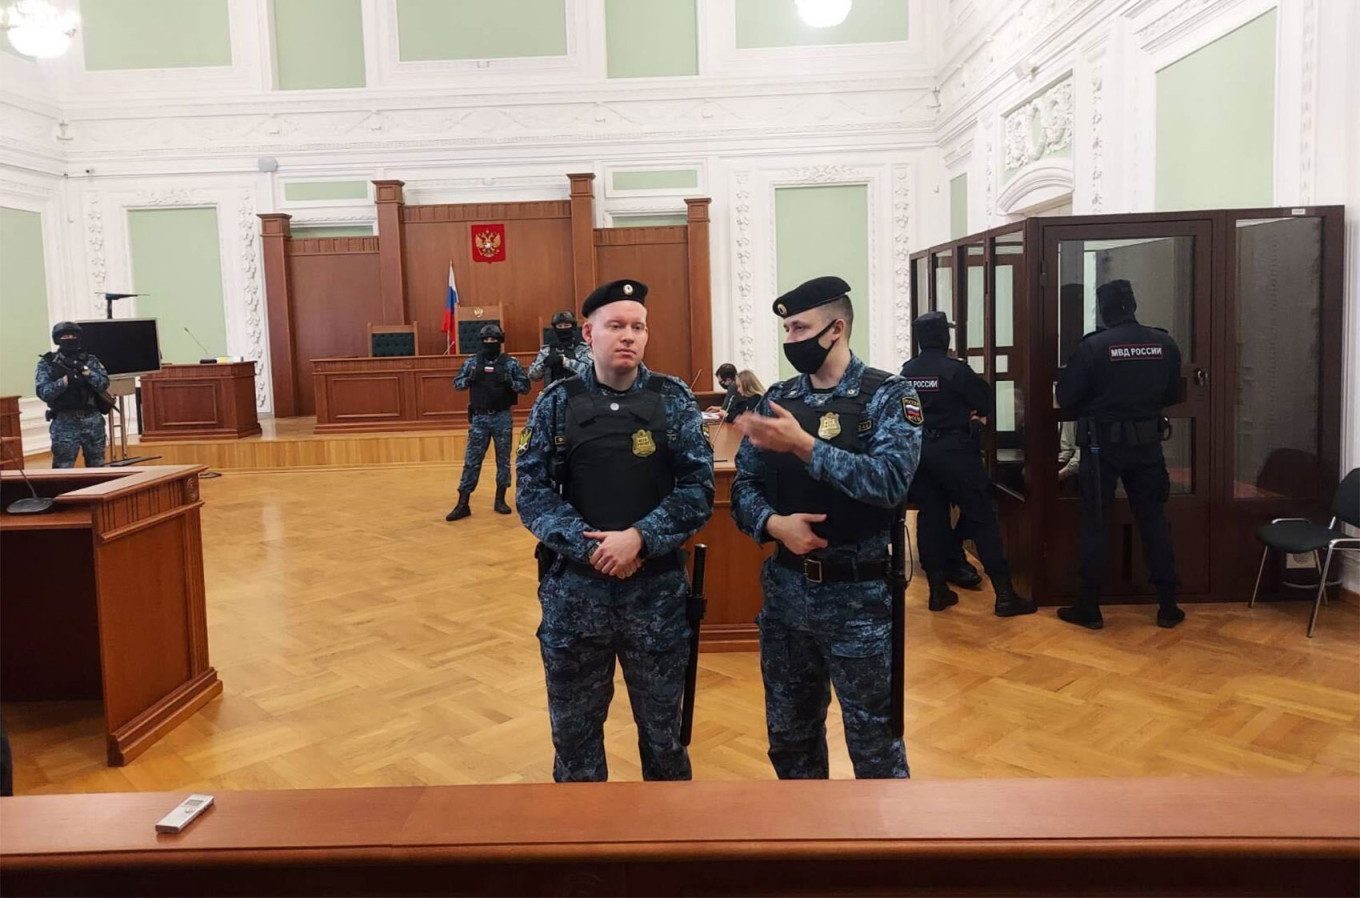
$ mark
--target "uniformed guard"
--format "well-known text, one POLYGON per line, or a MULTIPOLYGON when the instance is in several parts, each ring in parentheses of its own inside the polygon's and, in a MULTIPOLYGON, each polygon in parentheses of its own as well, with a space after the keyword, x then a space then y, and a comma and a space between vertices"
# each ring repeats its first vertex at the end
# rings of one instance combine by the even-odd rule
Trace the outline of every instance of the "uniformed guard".
POLYGON ((950 324, 942 311, 930 311, 917 318, 912 327, 920 353, 903 366, 901 373, 919 395, 925 418, 920 462, 910 494, 918 509, 917 526, 920 557, 930 585, 929 610, 942 611, 957 602, 957 595, 949 588, 948 579, 957 539, 950 526, 950 504, 957 505, 970 530, 995 594, 994 613, 1002 618, 1035 612, 1035 602, 1017 594, 1011 582, 1009 565, 1004 553, 992 493, 992 485, 972 436, 970 423, 974 415, 985 419, 993 413, 993 388, 966 363, 948 356, 950 324))
POLYGON ((500 325, 488 324, 480 329, 481 351, 467 359, 454 380, 455 389, 470 391, 468 410, 470 426, 462 476, 459 483, 459 501, 446 517, 447 522, 470 516, 469 500, 479 481, 481 467, 488 444, 494 439, 496 466, 496 494, 493 508, 497 513, 510 514, 512 510, 505 502, 505 494, 511 482, 510 451, 513 424, 511 408, 518 403, 518 395, 529 392, 529 382, 519 361, 502 351, 505 335, 500 325))
POLYGON ((1177 604, 1173 548, 1164 510, 1171 485, 1161 445, 1171 426, 1162 410, 1183 400, 1180 348, 1165 330, 1140 324, 1135 318, 1136 298, 1128 280, 1114 280, 1097 287, 1097 304, 1103 327, 1085 336, 1059 376, 1055 395, 1060 407, 1077 412, 1076 443, 1080 449, 1079 476, 1082 499, 1080 589, 1077 605, 1057 610, 1061 620, 1098 630, 1104 625, 1098 597, 1106 566, 1105 516, 1114 496, 1117 477, 1122 480, 1142 538, 1146 562, 1159 602, 1156 624, 1170 629, 1186 617, 1177 604))
POLYGON ((758 619, 770 758, 780 779, 826 778, 829 774, 825 722, 832 684, 841 705, 849 754, 858 778, 904 778, 909 775, 904 743, 894 721, 892 659, 892 609, 888 585, 890 532, 898 507, 905 502, 919 456, 923 413, 917 396, 905 379, 864 365, 849 349, 853 318, 849 284, 837 277, 818 277, 779 297, 772 306, 785 328, 784 354, 800 376, 772 385, 755 412, 739 416, 734 424, 743 433, 731 495, 733 517, 738 527, 762 544, 774 539, 779 547, 762 567, 763 607, 758 619))
POLYGON ((589 346, 578 337, 576 319, 571 310, 561 310, 553 314, 551 321, 555 339, 541 347, 528 372, 529 379, 534 381, 546 379, 546 385, 569 376, 580 375, 594 364, 589 346))
POLYGON ((50 423, 52 462, 54 468, 73 468, 78 452, 83 451, 86 468, 104 466, 107 439, 104 416, 112 407, 107 395, 110 379, 99 358, 81 349, 81 326, 75 322, 63 321, 54 326, 51 337, 59 350, 40 356, 35 373, 36 395, 49 405, 46 416, 50 423))
POLYGON ((689 591, 681 547, 712 515, 714 492, 712 455, 692 393, 682 380, 648 370, 641 362, 648 340, 644 283, 624 278, 598 287, 583 302, 584 334, 593 351, 594 363, 581 375, 550 384, 536 401, 520 439, 517 463, 517 506, 525 526, 539 538, 541 622, 538 633, 544 665, 555 754, 554 777, 558 782, 607 780, 603 729, 613 693, 615 659, 621 664, 637 731, 644 780, 689 780, 692 768, 680 735, 690 628, 685 612, 689 591))

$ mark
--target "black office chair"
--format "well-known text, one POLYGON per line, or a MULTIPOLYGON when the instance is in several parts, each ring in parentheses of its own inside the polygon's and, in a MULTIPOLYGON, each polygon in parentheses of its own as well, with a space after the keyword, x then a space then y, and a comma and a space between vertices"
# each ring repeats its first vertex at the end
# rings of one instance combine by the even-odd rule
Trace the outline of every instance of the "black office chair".
POLYGON ((1277 518, 1257 529, 1257 536, 1265 545, 1255 587, 1248 608, 1254 606, 1269 551, 1274 550, 1289 553, 1313 553, 1317 564, 1319 551, 1325 547, 1328 552, 1320 565, 1320 581, 1307 632, 1308 638, 1312 637, 1327 585, 1327 579, 1334 551, 1360 551, 1360 538, 1350 536, 1337 525, 1343 523, 1360 529, 1360 467, 1348 473, 1339 486, 1332 505, 1334 516, 1325 528, 1304 518, 1277 518))

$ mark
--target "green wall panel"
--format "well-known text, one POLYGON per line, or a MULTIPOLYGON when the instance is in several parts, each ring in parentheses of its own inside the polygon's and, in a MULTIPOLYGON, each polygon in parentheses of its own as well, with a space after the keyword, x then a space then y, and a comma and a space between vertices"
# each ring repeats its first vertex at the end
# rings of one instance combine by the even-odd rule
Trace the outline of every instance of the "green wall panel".
POLYGON ((374 230, 372 226, 327 226, 323 225, 311 226, 293 226, 290 230, 292 239, 313 238, 323 238, 365 236, 373 236, 374 230))
POLYGON ((290 202, 364 199, 368 198, 368 181, 316 181, 300 182, 285 182, 284 187, 285 200, 290 202))
MULTIPOLYGON (((776 243, 777 291, 781 294, 814 277, 825 275, 838 275, 850 284, 856 319, 850 346, 861 359, 868 360, 870 321, 868 311, 868 276, 869 268, 867 187, 863 185, 839 185, 822 187, 792 187, 776 189, 776 243)), ((796 373, 780 351, 780 378, 790 378, 796 373)), ((775 326, 781 345, 784 337, 781 320, 775 319, 775 326)))
POLYGON ((698 189, 698 170, 678 170, 630 171, 620 171, 612 173, 612 186, 614 190, 688 189, 698 189))
POLYGON ((736 0, 736 45, 738 49, 905 41, 908 37, 908 13, 906 0, 856 0, 843 24, 828 28, 812 28, 802 21, 792 0, 736 0))
POLYGON ((37 357, 51 348, 50 331, 41 216, 35 212, 0 207, 0 395, 35 396, 34 379, 37 357))
POLYGON ((966 236, 968 231, 967 205, 968 197, 967 174, 962 174, 950 180, 950 239, 954 240, 966 236))
POLYGON ((213 357, 227 355, 226 334, 217 213, 215 208, 135 210, 128 212, 134 292, 151 294, 137 299, 136 316, 157 318, 161 353, 165 363, 193 363, 204 353, 184 330, 187 326, 213 357))
POLYGON ((685 213, 677 213, 673 215, 662 215, 627 217, 614 217, 614 227, 641 227, 664 226, 683 226, 687 224, 687 217, 685 213))
POLYGON ((698 49, 696 0, 605 0, 607 73, 610 78, 685 76, 698 74, 698 49))
POLYGON ((80 11, 86 70, 101 70, 222 66, 231 65, 232 59, 227 0, 82 0, 80 11))
POLYGON ((1272 10, 1194 53, 1160 70, 1156 76, 1156 170, 1155 198, 1157 210, 1273 206, 1275 41, 1276 13, 1272 10))
POLYGON ((397 0, 400 61, 412 61, 561 56, 567 53, 565 0, 397 0))
POLYGON ((344 88, 364 87, 366 83, 362 20, 360 0, 273 0, 275 84, 281 90, 344 88))

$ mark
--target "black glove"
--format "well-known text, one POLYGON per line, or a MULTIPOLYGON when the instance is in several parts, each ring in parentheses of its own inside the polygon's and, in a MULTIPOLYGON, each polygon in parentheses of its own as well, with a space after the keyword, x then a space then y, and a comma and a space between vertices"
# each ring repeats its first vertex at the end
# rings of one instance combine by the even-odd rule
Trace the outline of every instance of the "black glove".
POLYGON ((554 350, 549 352, 545 359, 545 366, 555 373, 560 371, 564 364, 563 356, 554 350))
POLYGON ((482 367, 479 360, 475 360, 468 375, 467 380, 469 384, 480 381, 483 375, 481 368, 482 367))

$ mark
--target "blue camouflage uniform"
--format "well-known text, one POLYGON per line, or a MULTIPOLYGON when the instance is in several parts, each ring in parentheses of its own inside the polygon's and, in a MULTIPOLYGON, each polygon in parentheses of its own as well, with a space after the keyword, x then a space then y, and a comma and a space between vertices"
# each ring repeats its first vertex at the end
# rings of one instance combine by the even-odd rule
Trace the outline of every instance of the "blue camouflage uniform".
POLYGON ((541 380, 552 373, 547 365, 548 357, 554 353, 562 357, 565 371, 581 376, 588 369, 593 368, 593 357, 589 345, 580 341, 574 341, 568 345, 548 343, 541 347, 536 357, 528 369, 528 378, 533 381, 541 380))
MULTIPOLYGON (((770 757, 780 779, 825 778, 829 775, 825 722, 833 684, 841 705, 847 744, 857 778, 888 778, 909 776, 904 745, 891 726, 891 601, 886 580, 813 583, 808 576, 768 558, 762 567, 763 608, 758 618, 770 757)), ((907 409, 919 410, 914 389, 896 375, 883 382, 864 409, 871 428, 860 427, 863 453, 854 453, 817 438, 807 471, 812 477, 859 502, 890 509, 905 502, 922 446, 920 426, 908 420, 907 409)), ((767 495, 774 454, 761 451, 744 439, 736 456, 736 474, 731 493, 731 511, 738 528, 763 544, 770 540, 764 525, 775 509, 767 495)), ((867 366, 854 356, 841 381, 831 392, 813 392, 809 376, 802 375, 770 387, 756 413, 770 416, 769 402, 800 398, 814 409, 838 398, 857 397, 867 366)), ((886 558, 891 532, 886 528, 855 541, 818 551, 814 556, 827 563, 867 562, 886 558)))
MULTIPOLYGON (((78 452, 83 451, 86 468, 105 466, 107 436, 104 415, 97 410, 92 391, 74 379, 63 383, 66 371, 43 355, 36 364, 35 383, 37 396, 49 405, 51 448, 54 468, 73 468, 78 452)), ((88 383, 96 389, 107 390, 111 379, 96 356, 83 352, 66 360, 71 364, 88 368, 88 383)))
MULTIPOLYGON (((494 439, 496 467, 496 486, 508 487, 511 481, 510 448, 513 436, 512 411, 508 408, 492 412, 471 411, 470 425, 463 469, 458 488, 460 493, 473 493, 479 481, 481 467, 489 443, 494 439)), ((519 361, 511 356, 503 354, 505 359, 505 373, 509 381, 509 387, 516 394, 526 394, 530 388, 529 381, 519 361)), ((468 390, 475 366, 484 363, 484 356, 474 355, 465 361, 454 381, 455 390, 468 390)))
MULTIPOLYGON (((633 388, 621 394, 599 384, 592 365, 581 376, 550 384, 535 402, 518 447, 516 505, 523 522, 555 556, 538 586, 543 618, 538 633, 545 670, 555 756, 554 777, 558 782, 607 780, 603 729, 614 690, 615 658, 621 663, 638 735, 642 773, 646 780, 681 780, 692 776, 688 754, 680 739, 682 702, 690 629, 685 612, 690 589, 678 549, 711 518, 714 495, 712 451, 702 431, 701 418, 692 393, 681 380, 640 367, 633 388), (667 495, 632 524, 641 532, 646 566, 625 581, 599 575, 588 564, 595 543, 582 534, 593 527, 579 507, 590 507, 592 496, 622 489, 606 467, 598 485, 583 482, 569 458, 563 460, 572 480, 570 502, 554 486, 554 447, 566 447, 572 389, 594 398, 601 413, 614 397, 635 398, 645 390, 659 391, 664 408, 664 431, 655 438, 669 457, 667 495)), ((648 438, 640 428, 634 436, 634 455, 648 438)))

